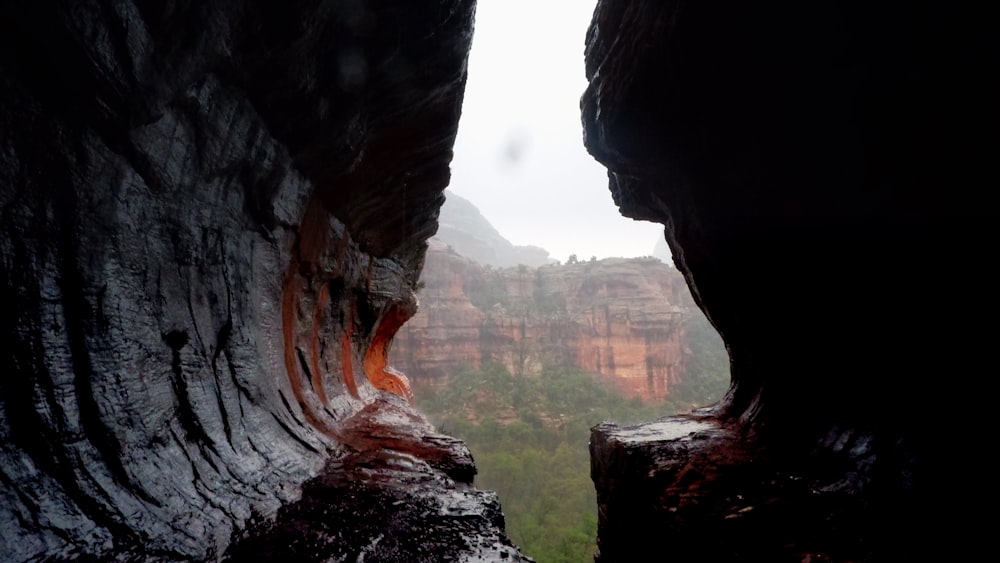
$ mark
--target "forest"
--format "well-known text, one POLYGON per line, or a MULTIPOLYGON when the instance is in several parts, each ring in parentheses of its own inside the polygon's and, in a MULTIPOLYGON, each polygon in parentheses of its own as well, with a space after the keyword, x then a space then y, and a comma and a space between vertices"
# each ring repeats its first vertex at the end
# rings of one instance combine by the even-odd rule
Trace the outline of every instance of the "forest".
POLYGON ((594 488, 589 476, 589 429, 603 421, 630 424, 688 411, 717 401, 725 392, 729 382, 728 359, 719 337, 702 317, 691 322, 687 341, 693 354, 684 378, 663 402, 648 404, 620 396, 600 376, 565 366, 547 366, 541 375, 514 375, 498 362, 457 371, 444 386, 418 382, 414 387, 416 404, 443 432, 461 438, 468 444, 478 466, 477 487, 497 491, 505 514, 507 534, 523 551, 540 563, 591 563, 596 546, 597 516, 594 488))

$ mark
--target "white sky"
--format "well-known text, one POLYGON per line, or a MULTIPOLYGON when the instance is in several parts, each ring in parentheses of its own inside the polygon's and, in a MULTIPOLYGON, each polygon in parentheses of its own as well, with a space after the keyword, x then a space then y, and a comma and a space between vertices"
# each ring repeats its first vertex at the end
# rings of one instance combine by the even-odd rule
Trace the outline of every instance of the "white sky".
POLYGON ((555 258, 564 261, 572 253, 582 258, 651 255, 656 241, 662 237, 662 225, 625 219, 618 212, 607 186, 606 170, 589 155, 583 147, 579 100, 586 86, 583 55, 585 35, 596 0, 479 0, 466 94, 455 148, 450 189, 473 203, 504 237, 519 245, 540 245, 555 258))

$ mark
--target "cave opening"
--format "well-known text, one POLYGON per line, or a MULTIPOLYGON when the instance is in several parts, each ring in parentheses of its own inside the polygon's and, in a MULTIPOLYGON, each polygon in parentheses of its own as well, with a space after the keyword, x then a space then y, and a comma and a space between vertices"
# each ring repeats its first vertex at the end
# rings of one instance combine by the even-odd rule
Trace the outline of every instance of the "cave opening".
MULTIPOLYGON (((495 454, 498 480, 525 466, 562 479, 546 490, 523 490, 538 512, 516 525, 523 538, 556 538, 543 552, 587 557, 595 522, 584 519, 549 535, 542 526, 561 500, 591 489, 586 476, 566 474, 588 436, 583 414, 594 382, 567 370, 564 378, 534 378, 536 370, 574 359, 617 370, 637 365, 639 386, 655 387, 657 363, 605 344, 624 325, 640 349, 677 309, 651 319, 648 307, 617 308, 609 296, 642 293, 623 282, 622 264, 653 267, 643 259, 590 260, 582 246, 556 251, 570 275, 554 276, 555 266, 475 269, 444 248, 427 253, 448 181, 468 67, 474 0, 155 3, 124 0, 111 3, 11 2, 0 4, 0 278, 0 342, 0 560, 245 561, 524 561, 506 534, 497 495, 472 487, 475 464, 463 443, 436 430, 406 399, 406 380, 385 357, 435 331, 426 319, 457 322, 467 329, 433 347, 446 359, 462 360, 462 347, 520 343, 535 330, 547 338, 490 355, 455 392, 464 403, 446 430, 474 427, 489 443, 530 443, 522 457, 495 454), (560 289, 572 277, 582 291, 608 299, 579 311, 560 289), (417 279, 426 258, 451 264, 440 284, 417 279), (565 321, 573 310, 581 328, 531 321, 528 309, 565 321), (391 336, 421 298, 427 316, 413 318, 389 351, 391 336), (555 342, 579 342, 596 334, 600 344, 568 353, 555 342), (611 269, 604 281, 583 281, 605 264, 611 269), (518 380, 566 384, 518 389, 518 380), (431 306, 435 291, 458 308, 431 306), (459 268, 475 274, 468 295, 459 268)), ((641 2, 599 0, 587 38, 587 87, 580 102, 585 146, 608 171, 608 187, 624 214, 662 223, 678 268, 726 341, 733 381, 719 408, 628 428, 601 424, 589 433, 600 561, 740 561, 815 562, 978 560, 994 546, 983 508, 993 506, 988 452, 995 433, 990 396, 974 386, 995 369, 997 212, 990 189, 997 181, 996 40, 986 8, 895 1, 641 2)), ((543 139, 505 123, 485 179, 521 174, 543 139)), ((520 211, 584 216, 571 195, 520 211)), ((547 91, 545 77, 526 73, 506 80, 547 91)), ((569 19, 522 7, 525 22, 569 19)), ((487 192, 520 203, 502 186, 487 192)), ((671 283, 639 287, 666 293, 671 283)))
MULTIPOLYGON (((587 30, 596 2, 547 2, 539 7, 526 0, 509 2, 485 2, 477 7, 476 26, 469 58, 468 75, 454 150, 449 191, 478 208, 501 235, 519 247, 534 246, 550 254, 533 256, 528 249, 522 249, 522 256, 498 256, 494 265, 515 266, 522 262, 530 266, 571 259, 651 256, 664 235, 662 225, 622 217, 608 191, 606 169, 585 150, 579 104, 587 83, 583 54, 587 30)), ((658 257, 669 262, 665 245, 659 247, 658 257)), ((438 232, 447 230, 452 225, 443 225, 438 232)))
POLYGON ((470 447, 478 468, 477 487, 497 491, 505 513, 508 534, 524 552, 540 561, 591 561, 596 549, 597 509, 588 445, 591 428, 605 421, 628 425, 686 412, 720 401, 730 382, 728 357, 721 339, 696 304, 682 274, 673 266, 662 225, 622 217, 609 191, 607 171, 584 148, 579 103, 587 84, 583 54, 586 33, 596 2, 514 2, 480 2, 449 186, 416 292, 421 307, 394 337, 391 362, 408 376, 414 391, 414 403, 443 432, 463 439, 470 447))

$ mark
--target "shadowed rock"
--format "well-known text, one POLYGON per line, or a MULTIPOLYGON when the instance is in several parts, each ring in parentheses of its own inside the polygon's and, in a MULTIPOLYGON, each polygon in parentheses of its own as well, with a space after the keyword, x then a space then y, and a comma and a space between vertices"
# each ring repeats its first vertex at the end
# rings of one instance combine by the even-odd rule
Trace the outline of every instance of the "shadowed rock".
MULTIPOLYGON (((406 393, 405 380, 384 361, 394 330, 415 311, 413 290, 447 182, 472 26, 472 0, 425 2, 298 1, 269 7, 250 2, 134 2, 7 2, 0 10, 0 334, 5 372, 0 381, 0 559, 203 560, 289 554, 300 540, 303 560, 371 555, 410 561, 455 558, 521 557, 504 541, 494 499, 468 489, 469 467, 456 443, 420 431, 419 416, 383 393, 406 393), (321 511, 348 490, 356 497, 321 511)), ((582 106, 587 148, 608 167, 612 194, 626 215, 663 222, 677 267, 725 340, 732 358, 733 389, 694 433, 675 420, 636 431, 599 426, 593 440, 602 561, 685 560, 853 561, 962 560, 990 551, 987 518, 972 517, 966 503, 995 504, 984 462, 992 436, 991 397, 974 386, 995 370, 996 222, 997 43, 988 15, 957 4, 878 2, 633 2, 601 0, 587 40, 588 87, 582 106)))
POLYGON ((957 7, 893 2, 632 2, 601 0, 586 42, 589 86, 581 101, 587 149, 608 168, 610 190, 624 215, 663 222, 671 252, 703 309, 723 336, 732 359, 732 389, 714 411, 719 437, 682 443, 664 435, 656 462, 638 451, 650 448, 609 427, 597 427, 592 444, 601 515, 601 561, 638 561, 655 552, 679 561, 915 560, 936 553, 950 560, 983 547, 980 521, 968 515, 954 487, 979 475, 979 471, 955 460, 981 451, 991 425, 981 410, 960 408, 960 431, 940 421, 981 393, 978 374, 992 372, 998 278, 989 258, 996 244, 996 209, 985 186, 997 185, 995 84, 984 76, 997 65, 996 35, 984 28, 985 15, 957 7), (658 495, 618 495, 613 483, 656 479, 658 495), (743 512, 738 496, 775 498, 775 510, 743 512), (707 472, 672 472, 663 465, 708 466, 707 472), (670 510, 693 496, 699 506, 670 510))
MULTIPOLYGON (((207 560, 248 552, 229 545, 251 521, 258 528, 315 501, 346 483, 365 481, 365 490, 334 518, 321 511, 296 512, 295 519, 323 519, 336 544, 300 559, 361 552, 359 542, 376 541, 350 530, 377 530, 396 514, 391 532, 416 537, 424 527, 412 508, 383 504, 410 474, 429 483, 419 493, 427 505, 464 498, 449 514, 473 518, 460 535, 434 536, 441 557, 475 556, 494 545, 518 558, 504 538, 495 498, 470 490, 472 463, 455 443, 434 443, 419 450, 372 439, 346 421, 382 404, 383 389, 406 394, 405 380, 384 363, 393 332, 415 311, 413 289, 443 196, 464 86, 474 3, 469 1, 391 3, 340 0, 267 5, 251 2, 13 2, 0 7, 0 289, 4 374, 0 381, 0 560, 48 559, 207 560), (369 454, 411 461, 384 471, 385 480, 366 481, 352 460, 369 454)), ((412 413, 382 424, 403 436, 425 423, 412 413)), ((298 529, 268 537, 274 553, 285 553, 298 529)))

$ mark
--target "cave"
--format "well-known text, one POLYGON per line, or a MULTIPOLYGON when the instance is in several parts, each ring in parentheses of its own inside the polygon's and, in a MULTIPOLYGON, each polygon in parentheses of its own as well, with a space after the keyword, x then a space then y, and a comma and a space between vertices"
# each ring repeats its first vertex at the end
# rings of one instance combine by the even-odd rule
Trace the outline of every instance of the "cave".
MULTIPOLYGON (((474 0, 285 2, 6 2, 0 10, 0 330, 5 373, 0 382, 0 560, 528 561, 506 537, 497 496, 471 487, 476 466, 464 444, 437 431, 409 404, 407 378, 386 364, 392 336, 416 309, 414 290, 448 179, 474 24, 474 0)), ((984 7, 899 2, 638 2, 599 0, 589 30, 579 30, 589 86, 581 98, 583 143, 608 170, 610 194, 625 216, 664 223, 667 242, 698 303, 727 343, 733 380, 725 400, 705 410, 636 427, 597 426, 590 441, 599 512, 598 561, 863 561, 962 560, 988 553, 992 485, 989 479, 990 395, 981 388, 995 364, 997 211, 991 194, 997 182, 997 38, 984 7)))

